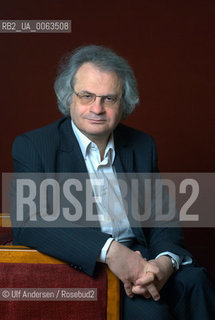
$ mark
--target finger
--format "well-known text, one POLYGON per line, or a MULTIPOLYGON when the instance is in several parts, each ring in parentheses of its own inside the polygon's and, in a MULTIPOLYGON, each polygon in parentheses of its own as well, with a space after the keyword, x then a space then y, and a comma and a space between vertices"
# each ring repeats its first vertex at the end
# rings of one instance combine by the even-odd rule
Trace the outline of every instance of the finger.
POLYGON ((132 284, 131 283, 127 281, 127 282, 124 283, 124 288, 127 296, 131 298, 135 295, 134 294, 132 291, 132 284))
POLYGON ((158 290, 154 284, 153 283, 151 284, 146 286, 147 289, 154 301, 158 301, 160 299, 160 295, 158 290))
POLYGON ((157 275, 158 274, 160 270, 159 269, 156 265, 151 263, 147 263, 147 265, 145 267, 145 272, 148 273, 146 272, 151 272, 155 275, 157 275))
POLYGON ((151 295, 146 287, 138 286, 133 286, 132 288, 132 292, 135 294, 141 295, 145 297, 147 299, 151 297, 151 295))
POLYGON ((151 272, 149 271, 147 272, 141 277, 135 281, 135 285, 143 286, 148 285, 151 283, 153 283, 155 279, 155 275, 151 272))

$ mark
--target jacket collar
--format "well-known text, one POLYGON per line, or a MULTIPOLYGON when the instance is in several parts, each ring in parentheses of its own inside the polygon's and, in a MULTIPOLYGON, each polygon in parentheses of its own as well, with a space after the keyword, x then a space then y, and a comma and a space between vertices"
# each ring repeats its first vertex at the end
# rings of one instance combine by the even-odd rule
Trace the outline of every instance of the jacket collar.
POLYGON ((71 118, 69 117, 64 121, 59 128, 59 132, 60 140, 58 154, 57 168, 58 172, 87 172, 87 170, 83 156, 80 147, 72 129, 71 122, 71 118))
POLYGON ((125 172, 129 173, 134 171, 133 162, 134 154, 133 147, 130 145, 126 136, 123 129, 126 128, 121 124, 120 123, 116 129, 115 128, 114 135, 115 147, 116 155, 114 164, 117 172, 125 172))

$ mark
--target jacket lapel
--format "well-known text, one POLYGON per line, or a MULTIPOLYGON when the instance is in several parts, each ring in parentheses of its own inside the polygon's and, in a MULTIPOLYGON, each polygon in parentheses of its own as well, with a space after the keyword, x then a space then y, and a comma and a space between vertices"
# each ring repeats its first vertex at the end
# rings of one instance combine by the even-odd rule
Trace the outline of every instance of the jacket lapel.
POLYGON ((132 146, 130 146, 123 135, 122 131, 120 129, 120 124, 115 131, 114 134, 114 140, 116 155, 114 163, 115 168, 117 173, 129 173, 134 172, 133 163, 133 150, 132 146))
POLYGON ((130 197, 132 190, 129 188, 131 184, 130 183, 131 176, 133 177, 135 173, 134 162, 134 158, 135 156, 133 146, 129 144, 125 137, 120 129, 120 125, 116 130, 114 135, 114 139, 116 155, 114 163, 115 168, 119 178, 123 179, 127 183, 128 189, 127 204, 128 202, 128 219, 132 228, 132 230, 140 243, 146 246, 146 239, 142 228, 141 223, 133 219, 132 213, 131 200, 130 202, 131 197, 130 197))
POLYGON ((60 143, 57 158, 57 168, 56 168, 58 172, 65 172, 78 173, 87 172, 87 170, 83 156, 77 140, 72 129, 71 122, 71 118, 67 118, 60 128, 60 143))
MULTIPOLYGON (((61 175, 63 180, 70 178, 74 178, 78 180, 81 184, 82 192, 76 192, 75 197, 83 206, 83 213, 81 219, 77 222, 83 226, 91 227, 100 229, 99 221, 89 221, 86 217, 87 211, 86 196, 86 192, 91 192, 87 188, 86 182, 89 178, 88 172, 86 166, 82 153, 77 140, 74 134, 71 124, 71 118, 67 118, 65 122, 61 125, 60 130, 60 143, 57 158, 57 172, 66 173, 61 175)), ((96 215, 98 213, 93 205, 93 215, 96 215)))

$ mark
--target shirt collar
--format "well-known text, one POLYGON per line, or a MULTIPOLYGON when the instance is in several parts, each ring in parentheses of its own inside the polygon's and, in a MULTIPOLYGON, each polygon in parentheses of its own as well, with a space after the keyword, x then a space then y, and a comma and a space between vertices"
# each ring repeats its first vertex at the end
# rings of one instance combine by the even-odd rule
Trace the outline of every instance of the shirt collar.
MULTIPOLYGON (((94 146, 98 147, 92 141, 79 130, 72 120, 71 121, 72 128, 77 139, 84 159, 86 159, 90 146, 94 146)), ((104 157, 104 158, 109 157, 111 164, 113 164, 115 156, 114 138, 112 133, 109 140, 105 150, 104 157)))

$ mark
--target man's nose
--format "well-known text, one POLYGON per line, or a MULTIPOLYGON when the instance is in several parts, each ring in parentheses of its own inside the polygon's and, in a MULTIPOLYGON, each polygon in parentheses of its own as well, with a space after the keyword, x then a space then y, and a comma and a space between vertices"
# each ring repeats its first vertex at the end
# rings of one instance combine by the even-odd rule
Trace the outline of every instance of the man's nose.
POLYGON ((96 97, 95 101, 90 105, 90 111, 96 114, 100 114, 104 112, 104 106, 102 102, 101 97, 96 97))

